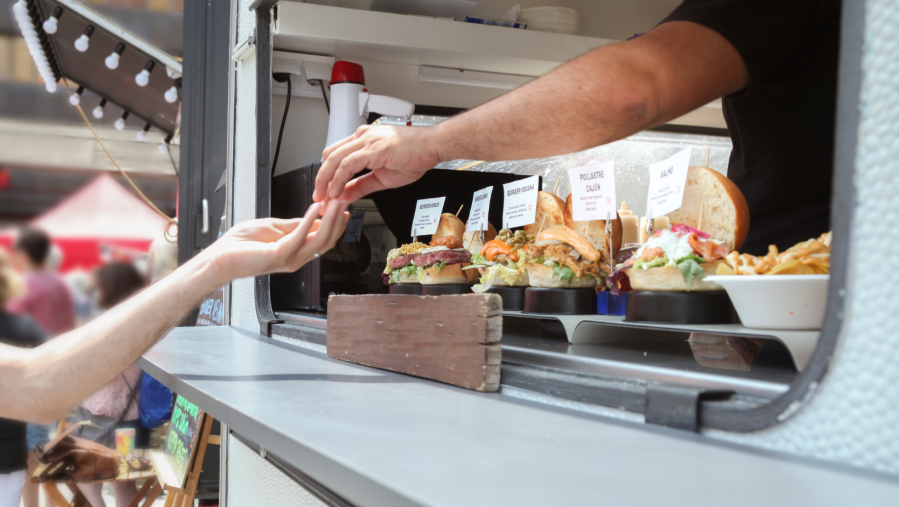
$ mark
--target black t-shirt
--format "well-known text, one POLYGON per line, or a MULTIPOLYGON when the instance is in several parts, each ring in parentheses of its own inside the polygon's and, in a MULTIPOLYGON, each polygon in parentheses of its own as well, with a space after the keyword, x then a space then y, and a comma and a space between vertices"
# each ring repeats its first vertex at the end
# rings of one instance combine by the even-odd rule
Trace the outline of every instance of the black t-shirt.
POLYGON ((741 252, 764 255, 770 243, 783 249, 828 231, 832 185, 840 11, 840 0, 686 0, 662 22, 689 21, 710 28, 728 40, 740 54, 748 69, 751 81, 747 88, 723 98, 723 113, 734 144, 727 173, 746 196, 750 212, 749 236, 741 252))
MULTIPOLYGON (((27 462, 26 426, 24 422, 0 418, 0 474, 6 474, 25 469, 27 462)), ((11 314, 0 309, 0 343, 20 347, 30 348, 38 346, 46 340, 46 336, 34 320, 28 316, 11 314)))

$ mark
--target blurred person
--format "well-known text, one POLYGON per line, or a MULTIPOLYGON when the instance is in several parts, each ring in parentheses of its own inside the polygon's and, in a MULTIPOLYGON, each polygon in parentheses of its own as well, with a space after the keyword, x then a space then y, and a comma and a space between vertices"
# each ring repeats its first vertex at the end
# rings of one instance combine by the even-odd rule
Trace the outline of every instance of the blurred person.
POLYGON ((148 254, 148 269, 147 278, 150 283, 154 283, 163 278, 175 270, 178 264, 177 257, 177 242, 171 242, 163 235, 155 239, 151 244, 148 254))
POLYGON ((71 330, 74 325, 74 305, 71 294, 64 280, 47 266, 52 246, 49 236, 39 228, 23 227, 19 232, 13 246, 12 253, 13 266, 25 277, 25 295, 9 303, 9 310, 14 313, 27 314, 34 318, 47 334, 53 337, 71 330))
POLYGON ((70 289, 74 304, 75 328, 84 324, 96 316, 97 312, 94 297, 94 288, 92 278, 90 274, 80 269, 76 269, 66 274, 64 278, 70 289))
MULTIPOLYGON (((28 450, 26 432, 26 423, 8 419, 0 418, 0 507, 19 507, 26 481, 26 469, 28 458, 28 450)), ((7 303, 24 290, 24 282, 12 269, 6 253, 0 248, 0 343, 17 347, 33 348, 42 344, 47 336, 30 316, 9 313, 6 309, 7 303)))
POLYGON ((346 211, 348 203, 335 198, 326 204, 314 203, 302 219, 257 219, 236 224, 222 237, 169 275, 85 325, 56 338, 51 342, 30 350, 0 345, 0 417, 22 420, 52 421, 114 379, 192 311, 208 294, 232 280, 269 274, 293 272, 332 248, 344 232, 349 215, 346 211))
MULTIPOLYGON (((52 244, 48 235, 40 229, 29 227, 23 227, 19 231, 12 249, 12 264, 25 278, 25 291, 23 296, 8 303, 8 308, 11 313, 30 315, 49 337, 53 337, 74 329, 74 303, 68 287, 62 278, 50 268, 51 263, 58 267, 62 257, 61 253, 51 260, 52 244)), ((27 426, 27 448, 32 450, 35 445, 44 445, 50 441, 53 424, 37 424, 30 421, 27 426)), ((39 485, 28 482, 25 487, 23 497, 24 507, 38 507, 39 485)), ((29 451, 29 460, 37 457, 33 451, 29 451)))
MULTIPOLYGON (((84 421, 91 423, 74 431, 73 435, 93 441, 115 450, 115 429, 132 427, 135 431, 135 448, 149 448, 149 432, 140 422, 138 409, 140 384, 142 371, 136 364, 132 364, 102 388, 82 402, 75 412, 72 424, 84 421)), ((144 279, 133 265, 125 262, 112 262, 97 269, 94 273, 94 284, 96 288, 98 307, 102 313, 124 301, 144 287, 144 279)), ((115 481, 110 483, 118 506, 127 506, 138 492, 134 481, 115 481)), ((93 507, 106 507, 101 494, 102 483, 77 484, 79 488, 93 507)))

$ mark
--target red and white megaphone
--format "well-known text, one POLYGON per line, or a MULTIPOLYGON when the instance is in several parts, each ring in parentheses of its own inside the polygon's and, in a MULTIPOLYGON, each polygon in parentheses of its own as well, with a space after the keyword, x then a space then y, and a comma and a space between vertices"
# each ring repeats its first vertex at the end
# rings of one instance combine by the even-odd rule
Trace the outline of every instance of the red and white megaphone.
POLYGON ((414 111, 414 104, 395 98, 386 96, 369 94, 365 84, 364 72, 361 65, 345 61, 336 61, 333 67, 330 81, 328 85, 330 90, 330 118, 326 146, 353 135, 359 127, 366 124, 369 111, 387 116, 402 117, 406 119, 407 125, 411 124, 411 117, 414 111))

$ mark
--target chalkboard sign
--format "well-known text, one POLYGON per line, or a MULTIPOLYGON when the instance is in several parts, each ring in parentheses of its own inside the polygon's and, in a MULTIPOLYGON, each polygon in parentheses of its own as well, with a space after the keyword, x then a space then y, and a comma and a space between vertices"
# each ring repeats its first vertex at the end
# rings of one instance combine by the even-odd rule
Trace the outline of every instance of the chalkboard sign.
POLYGON ((185 488, 185 480, 193 458, 205 414, 200 408, 178 394, 176 399, 163 452, 178 481, 177 486, 181 488, 185 488))
POLYGON ((224 287, 221 287, 211 295, 204 299, 199 308, 199 314, 196 322, 196 326, 222 326, 224 323, 224 287))

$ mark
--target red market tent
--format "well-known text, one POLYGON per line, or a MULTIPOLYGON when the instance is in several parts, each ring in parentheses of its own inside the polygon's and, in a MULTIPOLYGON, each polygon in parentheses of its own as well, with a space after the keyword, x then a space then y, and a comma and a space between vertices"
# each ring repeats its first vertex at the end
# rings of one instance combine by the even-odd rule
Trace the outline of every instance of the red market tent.
MULTIPOLYGON (((166 220, 108 175, 104 174, 85 186, 67 199, 28 224, 47 232, 63 254, 63 261, 59 269, 62 273, 75 269, 88 270, 103 263, 100 247, 110 247, 127 251, 147 252, 152 241, 161 236, 167 224, 166 220)), ((10 248, 15 236, 15 230, 0 231, 0 245, 10 248)))

